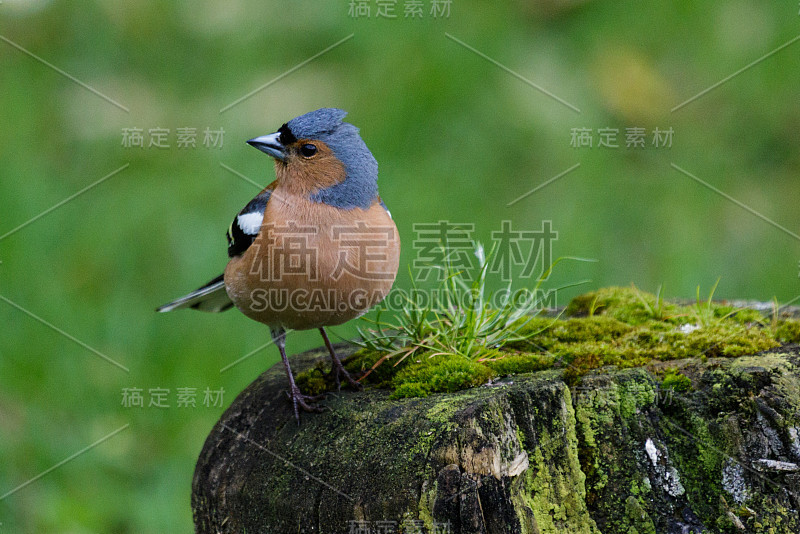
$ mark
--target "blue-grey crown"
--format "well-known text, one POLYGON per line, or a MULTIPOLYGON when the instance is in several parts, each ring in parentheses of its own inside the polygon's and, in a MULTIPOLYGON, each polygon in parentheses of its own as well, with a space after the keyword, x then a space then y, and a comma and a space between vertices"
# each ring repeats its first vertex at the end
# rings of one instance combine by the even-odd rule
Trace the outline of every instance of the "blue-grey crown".
POLYGON ((292 134, 299 139, 320 140, 330 147, 336 157, 344 164, 347 179, 337 184, 317 191, 310 197, 314 201, 324 203, 342 209, 369 208, 378 196, 378 164, 359 134, 358 128, 343 121, 347 111, 334 108, 322 108, 292 119, 287 125, 292 134))

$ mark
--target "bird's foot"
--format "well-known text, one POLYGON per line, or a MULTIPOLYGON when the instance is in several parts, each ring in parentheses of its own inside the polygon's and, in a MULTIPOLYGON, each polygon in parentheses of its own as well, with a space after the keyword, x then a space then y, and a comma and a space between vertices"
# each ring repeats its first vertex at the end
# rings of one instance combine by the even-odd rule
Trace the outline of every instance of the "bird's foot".
POLYGON ((319 413, 323 411, 323 407, 316 405, 316 403, 324 398, 324 395, 304 395, 296 385, 297 384, 292 383, 289 392, 286 393, 292 403, 294 414, 299 425, 299 410, 301 409, 307 412, 319 413))
POLYGON ((343 376, 348 383, 357 390, 363 390, 364 388, 362 384, 353 378, 350 374, 344 367, 328 337, 324 327, 320 327, 319 330, 331 357, 332 365, 331 371, 324 377, 327 379, 333 376, 337 391, 341 391, 341 377, 343 376))
POLYGON ((351 374, 347 371, 338 359, 332 359, 332 366, 331 370, 326 377, 327 378, 332 376, 338 392, 341 390, 341 378, 343 377, 351 386, 360 391, 364 389, 364 386, 357 380, 353 378, 351 374))

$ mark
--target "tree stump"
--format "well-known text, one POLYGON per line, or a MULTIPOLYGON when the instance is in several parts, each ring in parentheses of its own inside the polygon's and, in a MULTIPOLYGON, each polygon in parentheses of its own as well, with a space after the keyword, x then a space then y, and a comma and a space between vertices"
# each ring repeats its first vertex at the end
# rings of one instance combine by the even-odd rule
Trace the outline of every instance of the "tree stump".
MULTIPOLYGON (((730 359, 664 361, 691 379, 689 391, 663 390, 650 369, 600 370, 570 389, 558 369, 514 376, 491 384, 449 394, 394 400, 382 389, 328 395, 324 414, 302 414, 297 426, 285 394, 286 378, 280 363, 260 376, 238 396, 209 434, 198 461, 193 481, 192 502, 196 531, 201 534, 234 533, 486 533, 599 533, 800 532, 800 357, 797 346, 787 346, 763 354, 730 359)), ((323 348, 289 358, 298 372, 329 356, 323 348)), ((354 350, 340 344, 337 348, 343 357, 354 350)))

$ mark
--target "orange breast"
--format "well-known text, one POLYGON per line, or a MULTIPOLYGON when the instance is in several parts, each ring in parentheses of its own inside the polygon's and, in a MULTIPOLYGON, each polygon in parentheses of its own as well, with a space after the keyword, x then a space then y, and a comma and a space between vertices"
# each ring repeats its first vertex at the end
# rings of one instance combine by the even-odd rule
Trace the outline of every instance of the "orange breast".
POLYGON ((400 244, 396 226, 384 208, 376 202, 368 209, 341 210, 324 204, 311 202, 307 198, 284 191, 280 187, 275 190, 266 208, 261 232, 245 254, 231 259, 225 271, 226 290, 234 303, 247 317, 269 325, 301 330, 341 324, 363 314, 383 299, 391 289, 398 269, 400 244))

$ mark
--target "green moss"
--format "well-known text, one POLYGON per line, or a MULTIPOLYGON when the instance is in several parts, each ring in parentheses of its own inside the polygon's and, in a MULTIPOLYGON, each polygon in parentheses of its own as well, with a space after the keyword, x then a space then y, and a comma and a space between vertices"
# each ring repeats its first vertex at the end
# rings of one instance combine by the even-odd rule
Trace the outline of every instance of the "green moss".
POLYGON ((735 357, 748 354, 754 354, 780 345, 769 330, 754 326, 746 327, 730 321, 724 321, 715 328, 702 328, 688 334, 683 342, 679 339, 672 339, 676 348, 676 353, 683 357, 697 356, 701 353, 709 357, 735 357))
POLYGON ((329 383, 326 377, 322 362, 320 362, 310 369, 298 374, 295 378, 297 384, 300 389, 306 393, 312 395, 317 395, 331 389, 334 385, 332 379, 329 383))
POLYGON ((796 343, 800 342, 800 321, 794 320, 780 320, 777 324, 774 330, 774 335, 777 340, 786 343, 796 343))
POLYGON ((575 415, 569 396, 569 391, 564 387, 561 400, 566 409, 563 415, 563 434, 560 428, 552 428, 556 433, 541 431, 536 441, 526 448, 531 468, 526 470, 520 477, 524 490, 518 492, 524 504, 531 512, 535 526, 529 531, 547 533, 564 532, 594 534, 598 534, 599 530, 588 512, 585 485, 586 478, 580 464, 575 415))
POLYGON ((452 392, 482 384, 494 376, 493 371, 485 365, 476 361, 464 358, 422 355, 420 359, 403 367, 392 380, 392 385, 395 389, 392 398, 397 398, 413 396, 425 396, 429 393, 440 392, 452 392))
POLYGON ((523 353, 519 354, 499 354, 497 359, 483 360, 484 365, 491 369, 498 376, 504 376, 516 374, 534 372, 550 368, 555 360, 555 356, 541 353, 523 353))
POLYGON ((397 386, 391 396, 392 399, 415 397, 425 397, 429 395, 431 391, 427 385, 416 382, 409 382, 407 383, 402 383, 397 386))
POLYGON ((620 373, 618 382, 609 382, 604 379, 590 379, 586 387, 578 390, 575 401, 576 427, 581 467, 586 476, 586 502, 596 519, 602 518, 602 525, 598 524, 603 532, 631 533, 636 532, 650 532, 652 527, 650 518, 642 503, 649 501, 649 489, 644 487, 641 475, 631 470, 625 455, 608 455, 609 443, 628 451, 638 445, 631 429, 638 427, 642 409, 655 401, 654 383, 644 371, 634 370, 620 373), (621 515, 608 513, 612 507, 626 511, 621 515), (637 502, 623 501, 629 495, 637 502))
MULTIPOLYGON (((765 319, 761 312, 751 309, 738 309, 730 308, 731 319, 742 324, 755 323, 763 323, 765 319)), ((722 312, 725 308, 723 307, 718 308, 718 312, 722 312)))
POLYGON ((674 304, 662 301, 654 295, 640 291, 634 287, 627 288, 619 287, 608 287, 576 297, 566 308, 566 316, 587 316, 600 315, 614 318, 628 324, 635 325, 642 324, 651 320, 667 320, 672 322, 682 311, 680 307, 674 304))
MULTIPOLYGON (((586 375, 602 367, 630 368, 641 367, 655 361, 668 361, 694 357, 702 358, 735 357, 754 354, 792 342, 800 342, 800 321, 793 319, 768 320, 756 310, 734 308, 707 301, 690 306, 680 306, 634 288, 609 287, 576 297, 567 307, 563 318, 541 317, 519 319, 512 326, 522 338, 497 347, 484 349, 472 359, 461 356, 424 353, 415 353, 405 358, 400 354, 390 356, 377 350, 361 349, 344 361, 347 370, 362 378, 363 384, 393 390, 392 398, 421 397, 438 392, 450 392, 482 384, 494 377, 541 371, 552 368, 561 369, 568 384, 575 385, 586 375)), ((314 395, 332 389, 334 384, 321 365, 298 375, 297 380, 302 390, 314 395)), ((663 388, 683 391, 691 385, 686 377, 669 375, 664 378, 663 388)))
POLYGON ((692 388, 692 383, 689 378, 677 371, 670 371, 665 376, 660 387, 663 389, 668 389, 679 392, 685 392, 692 388))
POLYGON ((748 517, 745 521, 745 526, 750 527, 751 531, 769 533, 796 532, 800 531, 800 527, 795 510, 788 509, 779 502, 773 497, 756 498, 756 502, 752 506, 759 510, 765 510, 766 512, 754 517, 748 517))
POLYGON ((363 375, 368 379, 369 383, 383 387, 386 387, 397 370, 394 364, 397 362, 388 359, 381 362, 381 359, 385 357, 385 354, 367 349, 360 349, 346 359, 343 363, 346 369, 350 372, 360 376, 363 375))
POLYGON ((614 318, 606 317, 589 317, 582 319, 572 319, 556 322, 545 334, 562 343, 597 342, 611 342, 619 339, 626 334, 632 331, 633 327, 614 318))
POLYGON ((625 534, 656 534, 656 529, 651 519, 642 506, 642 502, 631 494, 625 501, 625 518, 629 526, 625 534))
MULTIPOLYGON (((547 317, 540 317, 528 317, 517 321, 514 326, 517 326, 519 335, 523 337, 530 335, 538 335, 550 329, 551 326, 555 323, 556 319, 547 317)), ((508 347, 513 347, 518 346, 518 342, 511 342, 506 345, 508 347)))

